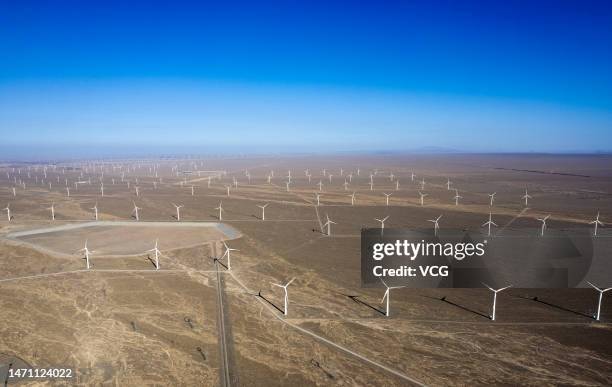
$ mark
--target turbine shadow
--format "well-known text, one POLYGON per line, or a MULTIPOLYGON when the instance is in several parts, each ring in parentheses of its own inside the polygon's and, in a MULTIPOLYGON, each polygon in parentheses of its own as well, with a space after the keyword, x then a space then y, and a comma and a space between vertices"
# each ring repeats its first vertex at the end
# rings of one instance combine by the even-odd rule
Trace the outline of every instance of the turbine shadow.
POLYGON ((156 267, 155 262, 151 256, 149 255, 147 255, 147 261, 148 259, 151 263, 153 267, 156 267))
POLYGON ((492 318, 488 315, 478 311, 453 302, 446 299, 446 295, 441 298, 432 297, 428 296, 423 296, 425 297, 433 299, 438 300, 466 311, 477 315, 485 318, 489 320, 492 318))
POLYGON ((209 257, 214 260, 213 261, 213 262, 220 265, 226 269, 227 271, 228 267, 225 264, 220 261, 219 258, 213 257, 209 257))
POLYGON ((349 298, 356 303, 367 307, 383 315, 385 315, 385 311, 374 306, 366 302, 359 299, 360 295, 351 295, 340 293, 345 297, 349 298))
POLYGON ((537 296, 532 297, 522 296, 515 296, 518 298, 525 299, 523 300, 533 301, 547 306, 561 310, 567 312, 592 319, 594 317, 585 313, 577 311, 558 305, 539 299, 537 296))
POLYGON ((256 295, 254 296, 259 297, 265 301, 273 307, 279 311, 279 312, 284 314, 284 310, 283 310, 279 307, 273 303, 260 293, 262 292, 260 290, 259 293, 256 295))

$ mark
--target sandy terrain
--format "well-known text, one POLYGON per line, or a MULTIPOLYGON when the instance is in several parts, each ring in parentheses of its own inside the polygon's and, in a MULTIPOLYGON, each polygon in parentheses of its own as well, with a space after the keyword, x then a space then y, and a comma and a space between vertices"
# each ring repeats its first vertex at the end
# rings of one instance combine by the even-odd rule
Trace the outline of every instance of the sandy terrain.
MULTIPOLYGON (((360 288, 360 228, 379 226, 374 219, 390 215, 386 227, 429 228, 428 219, 443 214, 441 228, 467 228, 477 233, 490 212, 501 229, 538 228, 537 217, 551 214, 549 228, 587 227, 597 212, 606 223, 612 219, 612 161, 609 156, 461 156, 457 155, 419 156, 380 155, 374 156, 255 158, 115 162, 104 167, 105 197, 100 196, 100 166, 68 164, 46 170, 53 187, 42 184, 43 166, 0 165, 0 203, 10 203, 13 219, 0 218, 0 305, 6 317, 0 323, 0 353, 4 362, 14 359, 36 366, 69 366, 77 370, 79 385, 388 385, 612 385, 612 297, 603 297, 601 323, 592 319, 597 299, 593 289, 511 289, 499 295, 497 322, 489 320, 491 294, 483 289, 401 289, 391 292, 391 318, 382 315, 382 289, 360 288), (181 221, 218 222, 218 206, 222 200, 224 223, 241 233, 237 239, 213 227, 133 226, 133 200, 140 208, 141 222, 165 222, 177 226, 173 203, 182 204, 181 221), (131 225, 99 226, 10 238, 8 234, 93 220, 92 206, 97 203, 102 221, 127 221, 131 225), (87 238, 93 251, 93 269, 85 272, 83 258, 75 253, 87 238), (288 316, 283 316, 283 291, 270 283, 292 279, 288 316), (163 255, 158 272, 145 252, 158 237, 163 255), (91 175, 93 184, 83 184, 66 196, 64 179, 82 180, 91 175), (222 239, 231 239, 231 272, 225 256, 217 266, 214 258, 223 256, 222 239), (324 235, 322 224, 328 215, 334 222, 331 236, 324 235), (179 173, 199 170, 216 171, 209 187, 207 173, 179 173), (224 334, 220 335, 219 303, 223 305, 224 334), (532 197, 527 210, 521 198, 527 188, 532 197), (457 207, 454 203, 455 187, 463 198, 457 207), (419 190, 428 194, 423 207, 419 203, 419 190), (263 222, 259 205, 269 202, 263 222), (488 203, 490 192, 497 192, 493 208, 488 203), (50 203, 55 207, 56 221, 50 221, 50 203), (292 177, 288 192, 285 183, 290 169, 292 177), (25 190, 14 182, 21 179, 27 183, 25 190), (387 207, 383 193, 392 193, 387 207), (303 170, 308 168, 312 175, 310 183, 303 170), (356 192, 355 206, 351 205, 351 192, 356 192), (269 185, 266 178, 272 169, 274 174, 269 185), (225 337, 225 357, 220 338, 225 337), (370 173, 375 184, 370 191, 370 173)), ((592 267, 586 278, 604 286, 612 286, 606 267, 592 267)), ((605 247, 611 232, 603 227, 596 243, 605 247)))

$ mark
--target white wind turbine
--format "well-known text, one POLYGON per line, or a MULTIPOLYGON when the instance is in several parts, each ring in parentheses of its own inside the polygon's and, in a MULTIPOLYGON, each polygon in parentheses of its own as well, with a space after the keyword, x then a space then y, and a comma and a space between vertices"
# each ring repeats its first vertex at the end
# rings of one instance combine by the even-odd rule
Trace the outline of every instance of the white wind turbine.
POLYGON ((267 203, 263 205, 257 205, 257 207, 261 208, 262 212, 262 221, 265 221, 265 208, 270 204, 268 203, 267 203))
POLYGON ((288 283, 284 285, 274 283, 270 283, 273 285, 278 287, 283 288, 284 292, 284 310, 283 314, 286 316, 288 313, 288 295, 287 288, 295 279, 295 277, 288 282, 288 283))
POLYGON ((86 268, 89 269, 90 269, 90 254, 93 252, 88 249, 88 240, 86 240, 84 248, 83 248, 77 251, 80 252, 84 252, 85 254, 86 264, 86 268))
POLYGON ((351 205, 354 206, 355 200, 355 193, 354 191, 351 195, 351 205))
POLYGON ((382 193, 385 195, 386 199, 386 206, 389 206, 389 197, 393 194, 382 193))
POLYGON ((331 236, 331 224, 338 224, 335 222, 331 221, 328 215, 326 213, 326 218, 327 220, 325 224, 322 226, 327 227, 327 236, 331 236))
POLYGON ((495 321, 496 313, 496 303, 497 293, 498 293, 513 286, 511 285, 507 286, 496 290, 484 283, 482 284, 494 293, 492 309, 492 313, 490 317, 492 321, 495 321))
POLYGON ((55 213, 54 204, 52 201, 51 207, 47 208, 51 210, 51 216, 52 220, 55 220, 55 213))
POLYGON ((383 284, 386 288, 386 290, 383 297, 381 301, 381 303, 385 301, 386 298, 386 301, 385 316, 389 318, 390 312, 389 308, 390 298, 390 290, 392 289, 396 289, 403 288, 406 286, 401 286, 389 287, 379 276, 379 278, 383 284))
POLYGON ((238 249, 234 249, 229 247, 225 242, 223 242, 224 248, 225 246, 225 251, 222 257, 220 258, 223 259, 226 255, 227 257, 227 269, 230 270, 231 270, 230 252, 233 251, 239 251, 238 249))
POLYGON ((385 222, 389 217, 390 216, 386 216, 386 217, 382 219, 375 218, 373 218, 377 221, 381 223, 381 235, 384 229, 385 222))
POLYGON ((176 213, 177 221, 180 221, 180 209, 185 206, 183 205, 179 205, 172 203, 172 204, 176 209, 176 213))
POLYGON ((423 193, 419 191, 420 199, 420 205, 423 206, 424 206, 424 198, 429 195, 424 193, 423 193))
POLYGON ((528 193, 527 189, 525 189, 525 195, 524 195, 520 198, 524 199, 525 203, 525 207, 529 206, 528 205, 528 199, 532 198, 528 193))
POLYGON ((457 207, 459 203, 459 199, 463 197, 458 194, 458 191, 459 190, 455 189, 455 194, 454 198, 455 200, 455 204, 457 207))
POLYGON ((161 251, 158 248, 158 239, 156 239, 155 242, 154 248, 146 251, 146 253, 153 252, 155 255, 155 266, 156 270, 159 270, 160 265, 159 264, 159 256, 161 255, 161 251))
POLYGON ((550 215, 548 215, 543 218, 537 218, 537 220, 542 222, 541 231, 541 236, 545 235, 544 234, 544 232, 547 226, 546 222, 550 215))
POLYGON ((494 198, 496 194, 496 192, 495 192, 491 194, 488 194, 488 195, 490 198, 490 206, 493 206, 494 200, 494 198))
POLYGON ((598 211, 596 217, 593 221, 589 222, 589 224, 594 224, 594 236, 597 236, 598 226, 604 226, 604 223, 599 220, 600 213, 598 211))
POLYGON ((141 208, 136 205, 134 201, 133 204, 134 205, 132 213, 133 213, 136 219, 136 221, 139 221, 139 214, 138 210, 141 209, 141 208))
POLYGON ((439 227, 439 220, 441 219, 442 215, 441 215, 436 218, 437 219, 429 220, 427 221, 434 223, 434 236, 437 236, 437 234, 439 227))
POLYGON ((315 193, 316 196, 317 206, 320 206, 320 195, 319 193, 315 193))
POLYGON ((488 226, 488 236, 492 235, 491 234, 491 226, 493 226, 497 227, 497 224, 492 221, 492 214, 490 213, 488 221, 482 224, 481 227, 488 226))
POLYGON ((11 221, 11 217, 10 202, 3 210, 7 212, 7 217, 9 222, 11 221))
POLYGON ((448 190, 452 189, 450 188, 452 183, 451 182, 449 178, 447 178, 447 190, 448 190))
POLYGON ((222 212, 224 211, 222 207, 222 201, 221 201, 218 207, 214 208, 218 210, 219 210, 219 220, 222 220, 222 212))
POLYGON ((602 299, 603 297, 603 293, 608 292, 606 291, 612 290, 612 287, 610 288, 603 289, 596 286, 590 282, 586 282, 597 291, 599 292, 598 305, 596 314, 593 316, 597 322, 598 321, 600 320, 601 306, 602 299))
POLYGON ((98 206, 97 202, 96 202, 94 207, 90 208, 90 209, 94 210, 95 214, 95 219, 97 222, 98 218, 98 206))

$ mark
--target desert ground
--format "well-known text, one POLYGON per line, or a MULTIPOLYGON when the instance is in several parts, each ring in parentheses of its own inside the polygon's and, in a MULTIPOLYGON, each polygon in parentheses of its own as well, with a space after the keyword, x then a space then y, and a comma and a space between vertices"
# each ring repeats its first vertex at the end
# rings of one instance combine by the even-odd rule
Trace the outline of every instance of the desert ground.
MULTIPOLYGON (((588 228, 598 212, 603 223, 612 222, 612 156, 602 155, 451 155, 346 154, 340 155, 260 156, 69 161, 0 164, 0 207, 7 208, 0 216, 0 376, 10 385, 192 386, 196 385, 319 386, 494 385, 612 385, 612 292, 604 294, 600 321, 593 320, 598 294, 586 285, 587 280, 606 288, 612 286, 609 266, 592 266, 578 289, 508 289, 498 295, 497 320, 490 320, 491 294, 487 289, 397 289, 392 292, 390 316, 386 318, 381 300, 384 288, 362 288, 360 272, 360 233, 363 228, 380 227, 375 218, 389 217, 385 227, 404 228, 432 227, 428 220, 443 214, 439 227, 469 229, 479 233, 490 212, 501 230, 539 228, 539 218, 549 215, 548 229, 588 228), (9 367, 73 368, 72 380, 5 379, 9 367), (285 284, 292 279, 286 316, 283 290, 272 283, 285 284), (82 249, 87 240, 92 266, 87 270, 82 249), (158 269, 152 251, 157 239, 160 252, 158 269), (329 236, 325 224, 328 218, 334 222, 329 236), (522 198, 526 189, 530 196, 528 206, 522 198), (495 203, 491 207, 489 194, 495 192, 495 203), (419 192, 427 194, 421 206, 419 192), (180 205, 180 221, 174 204, 180 205)), ((596 248, 609 249, 612 232, 604 225, 593 238, 596 248)))

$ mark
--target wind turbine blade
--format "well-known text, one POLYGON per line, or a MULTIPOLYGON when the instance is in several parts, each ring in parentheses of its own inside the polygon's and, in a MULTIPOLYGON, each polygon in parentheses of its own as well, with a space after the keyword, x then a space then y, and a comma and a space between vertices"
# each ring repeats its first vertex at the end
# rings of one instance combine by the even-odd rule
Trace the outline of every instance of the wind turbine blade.
POLYGON ((378 277, 383 284, 386 288, 390 288, 389 287, 381 277, 378 277))
POLYGON ((499 292, 500 292, 513 286, 514 285, 510 285, 505 287, 499 289, 499 290, 496 291, 499 292))
POLYGON ((590 282, 588 281, 586 281, 588 284, 594 288, 599 291, 602 291, 602 289, 601 289, 590 282))
POLYGON ((388 287, 384 294, 383 298, 381 299, 381 303, 385 301, 384 300, 388 297, 389 290, 388 287))
POLYGON ((293 277, 285 286, 285 287, 290 285, 296 278, 297 277, 293 277))
POLYGON ((494 292, 496 291, 491 287, 483 282, 481 282, 482 284, 490 290, 494 292))

